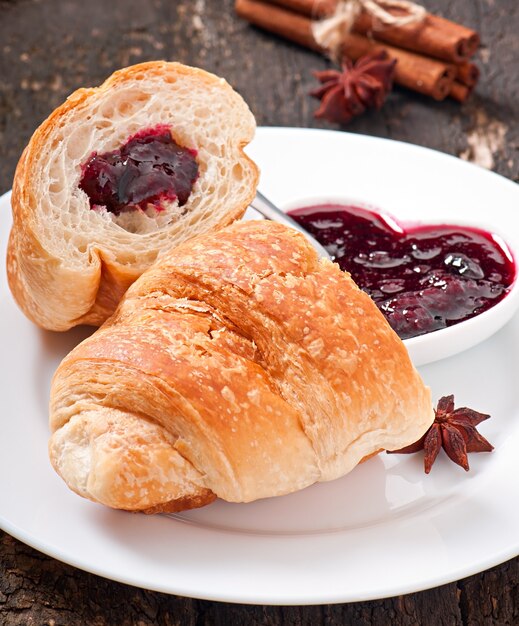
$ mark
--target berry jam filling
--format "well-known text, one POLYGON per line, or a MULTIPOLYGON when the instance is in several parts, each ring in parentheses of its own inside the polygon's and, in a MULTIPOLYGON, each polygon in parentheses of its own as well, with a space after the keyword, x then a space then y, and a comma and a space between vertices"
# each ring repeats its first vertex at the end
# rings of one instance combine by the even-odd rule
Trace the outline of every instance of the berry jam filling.
POLYGON ((323 245, 342 269, 348 271, 354 280, 375 302, 392 327, 403 340, 447 327, 475 316, 495 305, 507 294, 515 278, 515 267, 510 255, 491 234, 478 229, 451 225, 419 226, 400 231, 383 216, 361 208, 337 205, 325 205, 292 210, 289 214, 323 245))
POLYGON ((183 206, 187 201, 198 175, 198 165, 195 158, 196 151, 178 145, 174 140, 168 127, 164 125, 159 125, 151 129, 144 130, 129 138, 121 148, 101 154, 93 153, 82 168, 82 176, 79 186, 89 197, 91 208, 104 207, 113 214, 118 215, 124 210, 139 209, 145 211, 150 203, 158 211, 162 210, 162 203, 167 200, 172 201, 178 199, 179 206, 183 206))

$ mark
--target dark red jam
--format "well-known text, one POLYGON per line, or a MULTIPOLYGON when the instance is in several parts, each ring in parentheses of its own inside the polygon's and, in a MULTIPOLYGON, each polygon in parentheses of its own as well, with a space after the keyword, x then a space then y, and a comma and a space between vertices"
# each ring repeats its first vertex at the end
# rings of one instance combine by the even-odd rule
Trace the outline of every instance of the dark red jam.
POLYGON ((392 327, 403 340, 447 327, 475 316, 495 305, 507 294, 515 278, 515 265, 510 255, 492 234, 474 228, 450 225, 415 226, 400 230, 398 224, 380 214, 356 207, 337 205, 325 205, 292 210, 289 214, 325 247, 342 269, 348 271, 359 286, 372 297, 392 327))
POLYGON ((163 201, 178 199, 179 206, 184 205, 188 199, 198 175, 198 165, 195 158, 196 151, 178 145, 172 137, 169 127, 161 124, 151 129, 144 130, 129 138, 121 148, 102 154, 93 153, 83 166, 81 180, 79 186, 89 197, 91 208, 104 207, 110 212, 118 215, 122 210, 137 209, 145 210, 149 204, 161 211, 163 201))

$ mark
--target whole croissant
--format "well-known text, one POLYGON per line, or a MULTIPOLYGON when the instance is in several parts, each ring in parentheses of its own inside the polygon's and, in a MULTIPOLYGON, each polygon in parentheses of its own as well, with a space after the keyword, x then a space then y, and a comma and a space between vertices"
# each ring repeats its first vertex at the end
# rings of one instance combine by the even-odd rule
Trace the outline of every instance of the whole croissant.
POLYGON ((373 303, 337 265, 320 259, 302 236, 289 228, 270 222, 242 222, 180 245, 138 279, 126 294, 115 314, 94 334, 74 349, 62 362, 52 383, 50 459, 56 470, 77 494, 112 507, 150 512, 171 512, 205 505, 217 497, 236 503, 287 493, 346 474, 363 459, 383 449, 397 449, 416 441, 434 420, 430 393, 411 363, 404 346, 373 303))

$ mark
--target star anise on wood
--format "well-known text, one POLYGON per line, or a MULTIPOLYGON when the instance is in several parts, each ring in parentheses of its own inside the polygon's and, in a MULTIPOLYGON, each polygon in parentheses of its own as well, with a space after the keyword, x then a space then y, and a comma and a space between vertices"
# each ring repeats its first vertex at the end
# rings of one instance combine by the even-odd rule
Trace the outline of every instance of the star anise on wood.
POLYGON ((450 459, 468 471, 469 465, 467 456, 469 452, 489 452, 493 450, 493 446, 475 429, 477 425, 491 416, 483 414, 466 407, 454 409, 454 395, 441 397, 435 410, 435 420, 424 436, 415 443, 390 453, 413 453, 423 449, 425 453, 424 464, 425 473, 429 473, 442 446, 450 459))
POLYGON ((390 59, 385 51, 360 57, 355 64, 345 56, 342 65, 342 71, 332 69, 323 71, 314 72, 314 76, 320 81, 321 86, 313 90, 310 95, 319 99, 321 104, 313 116, 342 124, 348 123, 353 117, 362 113, 368 108, 380 109, 384 102, 388 93, 391 89, 396 61, 390 59))

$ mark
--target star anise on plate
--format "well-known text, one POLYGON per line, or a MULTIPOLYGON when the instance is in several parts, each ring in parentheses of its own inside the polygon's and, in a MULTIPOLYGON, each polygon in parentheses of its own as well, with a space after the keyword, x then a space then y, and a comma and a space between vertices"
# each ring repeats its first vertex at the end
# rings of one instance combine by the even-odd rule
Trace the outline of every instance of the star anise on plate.
POLYGON ((390 453, 413 453, 423 449, 425 453, 424 464, 425 473, 429 473, 442 447, 453 462, 469 471, 468 452, 489 452, 493 450, 493 446, 475 429, 477 425, 491 416, 483 414, 466 407, 454 409, 454 395, 441 397, 435 410, 435 420, 424 436, 415 443, 390 453))
POLYGON ((391 89, 396 61, 390 59, 384 50, 373 54, 362 56, 354 64, 349 58, 345 57, 342 63, 342 71, 332 69, 314 72, 314 76, 320 81, 321 86, 313 90, 310 95, 319 99, 321 104, 313 116, 342 124, 348 123, 353 117, 362 113, 369 108, 380 109, 384 102, 388 93, 391 89))

